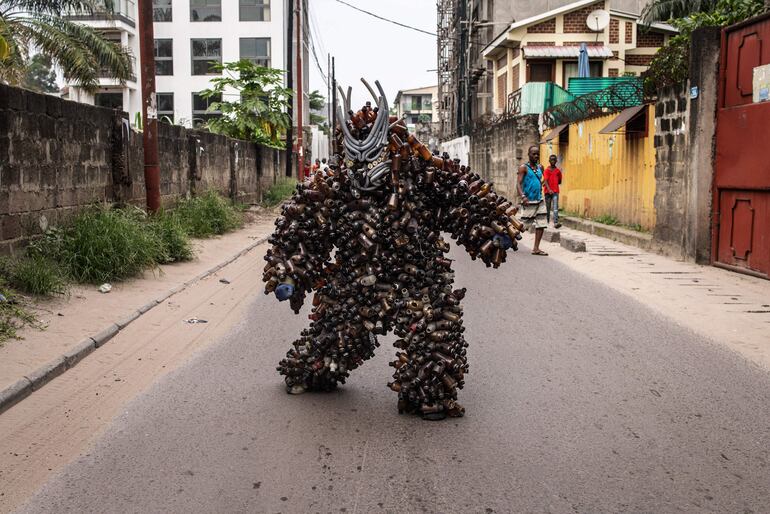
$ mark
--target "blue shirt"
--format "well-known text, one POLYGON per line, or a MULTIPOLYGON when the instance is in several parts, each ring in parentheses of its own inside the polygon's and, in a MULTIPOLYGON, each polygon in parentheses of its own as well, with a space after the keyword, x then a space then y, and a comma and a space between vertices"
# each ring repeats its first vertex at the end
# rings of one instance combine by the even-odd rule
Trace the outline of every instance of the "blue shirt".
POLYGON ((530 202, 536 202, 542 200, 542 186, 543 170, 542 166, 538 164, 534 170, 529 163, 526 163, 527 171, 524 176, 522 182, 522 188, 524 194, 530 202))

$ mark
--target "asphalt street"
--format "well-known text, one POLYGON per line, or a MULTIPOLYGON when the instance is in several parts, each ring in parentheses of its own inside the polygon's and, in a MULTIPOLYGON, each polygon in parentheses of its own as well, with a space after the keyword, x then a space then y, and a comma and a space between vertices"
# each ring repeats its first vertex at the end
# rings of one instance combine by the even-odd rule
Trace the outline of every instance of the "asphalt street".
POLYGON ((465 306, 470 368, 460 400, 468 412, 464 418, 433 422, 396 413, 396 394, 386 387, 391 375, 392 337, 382 338, 378 356, 363 366, 335 393, 288 396, 274 367, 307 321, 308 306, 297 317, 283 304, 263 295, 258 283, 248 315, 229 335, 171 373, 126 408, 95 446, 56 475, 22 508, 22 512, 217 512, 481 512, 655 512, 770 512, 770 374, 714 342, 705 340, 648 310, 645 306, 544 257, 534 257, 524 247, 497 271, 469 259, 461 250, 453 249, 458 287, 468 287, 465 306))

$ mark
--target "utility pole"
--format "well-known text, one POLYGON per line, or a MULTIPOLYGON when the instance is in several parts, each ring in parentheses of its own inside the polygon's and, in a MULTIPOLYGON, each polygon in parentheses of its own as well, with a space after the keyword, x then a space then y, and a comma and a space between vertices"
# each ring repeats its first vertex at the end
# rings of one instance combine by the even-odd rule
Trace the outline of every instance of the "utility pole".
POLYGON ((332 117, 331 110, 332 112, 331 95, 332 80, 331 69, 331 57, 329 53, 327 53, 327 95, 326 99, 327 105, 327 119, 328 125, 332 128, 330 129, 329 144, 329 148, 328 153, 330 158, 332 154, 332 138, 333 132, 332 117))
POLYGON ((334 150, 334 140, 336 133, 337 119, 336 121, 337 111, 337 87, 336 78, 335 63, 335 59, 336 58, 332 57, 331 79, 332 95, 332 99, 331 110, 332 108, 331 121, 332 147, 334 150))
MULTIPOLYGON (((286 18, 287 34, 286 42, 287 54, 286 60, 287 76, 287 81, 286 85, 289 90, 293 90, 293 25, 293 19, 294 13, 293 0, 287 0, 287 14, 286 18)), ((292 164, 293 154, 293 101, 288 102, 287 114, 290 122, 286 132, 286 160, 285 177, 293 177, 293 168, 292 164)))
POLYGON ((158 144, 157 108, 155 90, 154 32, 153 21, 153 9, 152 0, 139 0, 138 5, 140 44, 140 61, 142 89, 142 109, 144 164, 144 172, 147 210, 153 213, 160 209, 160 174, 158 144))
POLYGON ((302 6, 303 0, 297 0, 296 23, 296 48, 297 84, 296 88, 297 106, 297 144, 298 166, 298 180, 303 180, 304 160, 303 135, 303 93, 302 62, 303 43, 302 39, 302 6))

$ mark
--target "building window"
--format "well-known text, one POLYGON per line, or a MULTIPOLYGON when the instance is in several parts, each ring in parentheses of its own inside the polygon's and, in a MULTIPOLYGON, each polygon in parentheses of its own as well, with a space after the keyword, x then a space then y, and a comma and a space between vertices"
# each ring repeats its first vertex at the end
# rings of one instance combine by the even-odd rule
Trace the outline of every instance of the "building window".
POLYGON ((416 111, 421 110, 422 103, 420 95, 416 95, 411 97, 411 110, 416 111))
POLYGON ((172 0, 153 0, 153 22, 172 22, 172 0))
POLYGON ((250 61, 254 64, 265 67, 270 67, 270 38, 240 38, 240 59, 244 59, 250 61))
POLYGON ((94 98, 96 99, 94 103, 96 106, 123 110, 123 92, 104 92, 102 93, 96 93, 94 98))
POLYGON ((240 0, 239 13, 239 21, 270 21, 270 0, 240 0))
POLYGON ((173 75, 173 39, 155 39, 154 42, 155 70, 155 75, 173 75))
POLYGON ((496 63, 497 67, 497 70, 500 71, 506 68, 508 63, 508 57, 507 52, 506 50, 506 54, 499 58, 496 63))
POLYGON ((428 110, 428 111, 432 110, 432 95, 424 95, 423 98, 422 106, 422 110, 428 110))
POLYGON ((527 82, 546 82, 553 81, 554 63, 549 61, 543 61, 541 62, 530 62, 527 64, 528 76, 527 82))
POLYGON ((221 21, 221 0, 190 0, 190 20, 193 22, 212 22, 221 21))
POLYGON ((216 63, 221 64, 222 60, 222 39, 191 39, 192 53, 192 75, 200 75, 219 74, 211 66, 212 63, 216 63))
POLYGON ((204 123, 213 118, 221 116, 221 111, 209 111, 208 108, 213 103, 221 102, 222 100, 221 93, 207 98, 202 97, 199 93, 192 93, 192 106, 193 126, 199 126, 204 123))
POLYGON ((172 124, 174 123, 174 93, 156 93, 157 111, 158 120, 172 124))
POLYGON ((496 107, 501 110, 503 110, 506 108, 508 92, 507 89, 507 72, 501 74, 497 76, 497 103, 496 107))

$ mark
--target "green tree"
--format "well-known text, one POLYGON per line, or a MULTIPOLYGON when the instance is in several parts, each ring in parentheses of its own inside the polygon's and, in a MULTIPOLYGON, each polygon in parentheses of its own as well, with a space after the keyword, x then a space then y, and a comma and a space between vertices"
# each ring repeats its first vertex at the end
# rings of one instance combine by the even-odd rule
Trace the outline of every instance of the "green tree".
POLYGON ((309 105, 311 110, 322 111, 326 106, 326 98, 317 90, 315 90, 310 93, 309 98, 309 105))
POLYGON ((310 123, 313 125, 318 125, 321 131, 328 134, 328 127, 325 123, 328 117, 312 112, 315 111, 323 112, 326 106, 326 99, 318 90, 314 90, 309 94, 310 118, 310 123))
POLYGON ((259 66, 247 60, 222 64, 213 64, 212 68, 224 75, 211 79, 212 87, 200 93, 205 98, 222 98, 222 100, 210 103, 208 110, 214 112, 221 112, 222 116, 208 120, 207 127, 210 131, 232 137, 256 142, 268 146, 283 149, 286 145, 280 141, 291 121, 286 113, 292 93, 291 89, 283 87, 283 71, 276 69, 259 66), (235 89, 240 95, 239 100, 226 100, 229 91, 235 89))
POLYGON ((56 75, 52 68, 52 63, 50 58, 42 54, 36 54, 29 61, 23 83, 24 87, 40 92, 47 93, 51 93, 60 91, 56 81, 56 75))
POLYGON ((643 19, 647 24, 659 21, 666 21, 678 29, 679 34, 671 38, 655 56, 646 75, 645 87, 651 92, 655 89, 682 82, 689 77, 689 54, 692 33, 696 28, 709 26, 722 27, 736 23, 760 14, 767 9, 766 0, 653 0, 644 10, 642 14, 643 19))
POLYGON ((132 76, 132 58, 128 49, 107 40, 96 30, 68 18, 69 14, 90 14, 97 10, 111 12, 114 0, 0 0, 0 80, 17 86, 24 82, 32 49, 50 58, 53 64, 61 68, 64 78, 90 91, 95 90, 98 85, 99 76, 105 69, 110 76, 123 82, 132 76))

